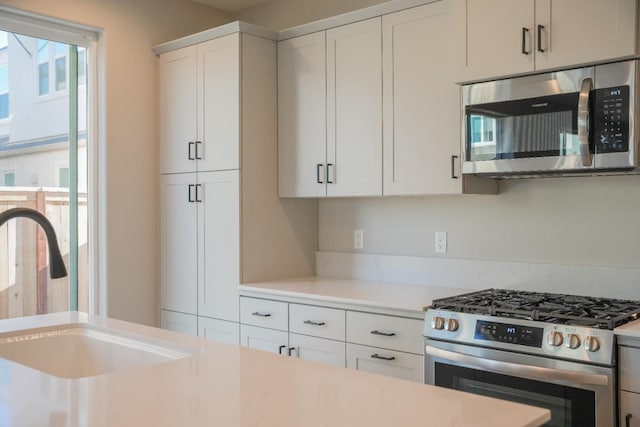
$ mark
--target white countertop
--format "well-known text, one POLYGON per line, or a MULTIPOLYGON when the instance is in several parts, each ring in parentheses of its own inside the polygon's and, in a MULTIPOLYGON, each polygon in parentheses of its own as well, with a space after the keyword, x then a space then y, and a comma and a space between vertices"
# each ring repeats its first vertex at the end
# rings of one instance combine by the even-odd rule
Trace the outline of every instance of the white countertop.
POLYGON ((131 323, 73 313, 61 313, 48 315, 0 321, 0 334, 15 330, 64 324, 83 323, 159 340, 195 350, 196 355, 146 367, 78 379, 62 379, 0 358, 0 426, 116 426, 120 427, 171 426, 297 426, 404 426, 477 426, 498 427, 537 426, 549 420, 549 411, 542 409, 397 379, 280 356, 236 346, 209 341, 131 323))
POLYGON ((279 297, 307 298, 315 300, 332 303, 358 305, 388 309, 395 309, 421 312, 435 299, 472 292, 468 289, 399 284, 347 279, 341 279, 311 276, 302 278, 286 279, 240 285, 239 289, 241 294, 249 292, 257 292, 279 297))

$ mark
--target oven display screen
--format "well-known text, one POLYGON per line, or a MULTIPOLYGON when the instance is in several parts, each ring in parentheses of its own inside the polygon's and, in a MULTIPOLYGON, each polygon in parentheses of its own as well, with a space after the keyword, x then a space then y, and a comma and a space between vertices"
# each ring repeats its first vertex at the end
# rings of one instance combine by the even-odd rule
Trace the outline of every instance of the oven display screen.
POLYGON ((480 340, 494 341, 541 348, 544 332, 543 328, 525 326, 480 320, 477 319, 474 338, 480 340))

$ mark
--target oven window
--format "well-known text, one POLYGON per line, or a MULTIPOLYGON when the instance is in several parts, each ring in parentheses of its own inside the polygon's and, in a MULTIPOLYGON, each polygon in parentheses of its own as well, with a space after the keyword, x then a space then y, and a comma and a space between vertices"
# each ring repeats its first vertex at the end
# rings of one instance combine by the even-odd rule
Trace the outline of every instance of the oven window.
POLYGON ((595 392, 565 386, 526 379, 435 362, 435 385, 534 406, 543 407, 551 411, 551 421, 544 426, 553 427, 595 427, 595 392))

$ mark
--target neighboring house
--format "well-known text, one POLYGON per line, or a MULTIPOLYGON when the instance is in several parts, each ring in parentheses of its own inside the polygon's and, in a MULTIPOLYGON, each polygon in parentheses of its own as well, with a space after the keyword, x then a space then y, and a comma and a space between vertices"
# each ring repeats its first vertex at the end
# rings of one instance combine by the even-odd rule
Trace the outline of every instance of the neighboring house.
MULTIPOLYGON (((69 45, 0 31, 0 186, 39 187, 69 187, 69 89, 69 45)), ((79 129, 78 172, 81 177, 86 176, 86 94, 85 49, 80 49, 78 61, 79 76, 78 124, 79 129)), ((86 180, 82 179, 78 183, 78 192, 86 193, 86 180)))

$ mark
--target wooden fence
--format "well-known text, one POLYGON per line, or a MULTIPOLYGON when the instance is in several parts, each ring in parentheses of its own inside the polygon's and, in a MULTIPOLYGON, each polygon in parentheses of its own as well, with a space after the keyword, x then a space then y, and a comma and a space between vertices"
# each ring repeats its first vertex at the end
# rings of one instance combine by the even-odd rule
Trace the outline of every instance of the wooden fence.
MULTIPOLYGON (((35 222, 28 219, 20 218, 6 222, 0 229, 0 319, 64 311, 69 309, 69 278, 51 279, 49 275, 48 256, 48 246, 45 234, 35 222)), ((35 209, 43 213, 51 222, 57 234, 59 245, 68 270, 69 264, 70 235, 69 230, 69 193, 64 189, 30 188, 20 188, 0 187, 0 212, 15 207, 25 207, 35 209)), ((79 310, 86 311, 87 297, 87 229, 86 225, 87 211, 86 195, 79 195, 79 217, 78 280, 79 284, 78 295, 79 310)))

